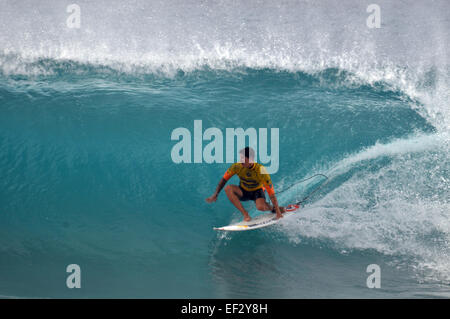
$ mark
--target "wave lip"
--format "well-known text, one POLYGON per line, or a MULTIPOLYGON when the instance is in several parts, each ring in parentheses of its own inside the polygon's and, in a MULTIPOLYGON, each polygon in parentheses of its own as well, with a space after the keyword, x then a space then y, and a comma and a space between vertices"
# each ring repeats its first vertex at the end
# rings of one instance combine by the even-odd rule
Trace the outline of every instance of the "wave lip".
POLYGON ((276 53, 261 51, 255 51, 229 46, 216 45, 211 50, 198 47, 192 52, 173 53, 167 52, 153 52, 117 54, 103 48, 97 50, 83 49, 61 49, 38 52, 21 52, 4 49, 0 56, 0 74, 7 78, 28 77, 32 79, 38 77, 66 77, 70 80, 70 75, 106 78, 116 78, 133 76, 139 78, 146 75, 171 78, 175 76, 197 72, 227 72, 231 75, 239 76, 253 70, 272 70, 276 72, 287 72, 294 75, 299 74, 310 75, 322 84, 328 85, 332 88, 360 86, 381 87, 385 90, 400 92, 410 99, 410 105, 440 131, 450 131, 450 112, 448 106, 450 102, 450 64, 437 65, 415 64, 414 68, 393 62, 388 59, 381 62, 361 56, 359 52, 347 52, 336 55, 301 53, 291 54, 284 52, 276 53), (334 72, 334 77, 328 80, 326 76, 334 72))

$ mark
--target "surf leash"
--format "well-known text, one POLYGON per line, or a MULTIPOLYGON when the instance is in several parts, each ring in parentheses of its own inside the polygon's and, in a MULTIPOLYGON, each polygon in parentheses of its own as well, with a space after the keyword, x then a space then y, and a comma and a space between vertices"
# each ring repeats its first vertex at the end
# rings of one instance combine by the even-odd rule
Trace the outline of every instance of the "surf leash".
POLYGON ((309 177, 305 179, 299 181, 285 189, 284 189, 278 193, 280 193, 284 192, 299 184, 309 180, 315 177, 320 176, 324 177, 325 179, 323 183, 317 187, 312 190, 309 194, 299 201, 296 202, 296 205, 302 204, 304 202, 310 197, 324 186, 329 182, 329 178, 326 175, 322 174, 316 174, 314 175, 309 177))

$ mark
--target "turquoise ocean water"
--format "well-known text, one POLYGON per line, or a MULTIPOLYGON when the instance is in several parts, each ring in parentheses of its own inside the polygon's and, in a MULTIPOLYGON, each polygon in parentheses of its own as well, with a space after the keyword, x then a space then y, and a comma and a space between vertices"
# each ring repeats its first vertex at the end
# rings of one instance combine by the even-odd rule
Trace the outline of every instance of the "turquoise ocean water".
MULTIPOLYGON (((366 25, 368 1, 147 1, 80 1, 81 23, 79 30, 66 27, 68 1, 36 1, 1 1, 0 21, 0 297, 51 298, 92 297, 149 298, 347 298, 450 297, 450 67, 448 2, 377 1, 381 9, 381 28, 370 29, 366 25), (309 193, 322 180, 298 181, 318 173, 327 174, 329 182, 309 199, 301 213, 270 227, 249 232, 219 233, 212 229, 242 219, 223 193, 215 204, 207 204, 204 199, 211 195, 229 163, 173 163, 171 132, 181 126, 193 132, 195 120, 201 120, 204 128, 279 128, 279 170, 271 176, 281 204, 289 204, 309 193), (376 263, 381 269, 381 289, 368 289, 366 267, 376 263), (67 289, 68 264, 81 266, 81 289, 67 289)), ((252 215, 259 214, 249 202, 245 204, 252 215)))

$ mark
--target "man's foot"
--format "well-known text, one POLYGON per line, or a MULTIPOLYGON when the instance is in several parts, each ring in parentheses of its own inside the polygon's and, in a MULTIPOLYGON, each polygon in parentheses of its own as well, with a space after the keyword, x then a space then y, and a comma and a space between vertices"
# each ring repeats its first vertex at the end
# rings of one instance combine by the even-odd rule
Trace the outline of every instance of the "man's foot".
POLYGON ((251 217, 249 216, 245 216, 244 219, 245 222, 251 221, 251 217))

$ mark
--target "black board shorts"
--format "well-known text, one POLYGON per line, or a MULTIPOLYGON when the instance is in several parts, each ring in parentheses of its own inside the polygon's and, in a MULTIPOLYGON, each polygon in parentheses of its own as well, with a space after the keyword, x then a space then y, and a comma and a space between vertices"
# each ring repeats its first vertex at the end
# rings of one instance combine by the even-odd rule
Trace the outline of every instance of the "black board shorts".
POLYGON ((239 187, 243 194, 243 196, 238 199, 241 201, 246 201, 250 200, 255 201, 259 198, 261 198, 265 199, 265 194, 263 188, 260 188, 256 190, 252 191, 248 191, 244 189, 239 185, 239 187))

